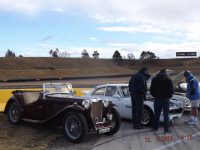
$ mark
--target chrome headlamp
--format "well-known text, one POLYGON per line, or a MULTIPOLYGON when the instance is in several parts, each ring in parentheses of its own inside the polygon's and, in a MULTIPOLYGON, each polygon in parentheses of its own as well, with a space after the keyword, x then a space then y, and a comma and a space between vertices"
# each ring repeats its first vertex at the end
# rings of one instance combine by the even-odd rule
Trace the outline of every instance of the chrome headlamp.
POLYGON ((107 108, 109 104, 109 103, 108 99, 104 99, 106 100, 103 100, 104 107, 106 107, 107 108))
POLYGON ((90 100, 85 100, 82 102, 82 104, 86 110, 87 109, 90 107, 90 100))

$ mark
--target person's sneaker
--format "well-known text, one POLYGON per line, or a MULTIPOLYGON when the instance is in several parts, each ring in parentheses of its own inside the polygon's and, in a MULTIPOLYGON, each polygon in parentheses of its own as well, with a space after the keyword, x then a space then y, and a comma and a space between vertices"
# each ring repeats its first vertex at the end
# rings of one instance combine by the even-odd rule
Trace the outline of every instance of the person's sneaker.
POLYGON ((192 125, 197 125, 198 123, 198 122, 194 120, 191 120, 187 122, 187 124, 192 125))

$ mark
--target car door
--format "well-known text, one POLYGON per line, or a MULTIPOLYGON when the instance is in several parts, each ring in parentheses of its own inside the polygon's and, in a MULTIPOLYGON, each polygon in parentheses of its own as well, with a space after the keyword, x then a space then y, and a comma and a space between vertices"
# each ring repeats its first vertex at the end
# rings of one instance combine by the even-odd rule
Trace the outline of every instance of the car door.
POLYGON ((43 100, 41 95, 40 95, 37 101, 33 102, 34 103, 29 103, 24 106, 24 118, 30 119, 33 120, 41 120, 45 119, 44 111, 43 102, 42 102, 43 100))
POLYGON ((129 91, 128 86, 120 86, 119 89, 120 94, 121 92, 121 97, 122 109, 122 113, 121 117, 128 119, 132 119, 132 108, 131 99, 129 91))

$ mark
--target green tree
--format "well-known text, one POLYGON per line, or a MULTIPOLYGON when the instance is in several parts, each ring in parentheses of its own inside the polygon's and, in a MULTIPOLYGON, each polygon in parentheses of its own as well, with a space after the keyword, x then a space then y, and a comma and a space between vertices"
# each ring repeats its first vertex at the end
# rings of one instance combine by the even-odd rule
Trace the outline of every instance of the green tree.
POLYGON ((52 50, 52 48, 49 52, 50 56, 53 57, 58 57, 59 51, 59 49, 57 47, 56 50, 52 50))
POLYGON ((99 58, 99 54, 98 51, 94 51, 93 54, 93 58, 98 59, 99 58))
POLYGON ((55 51, 53 51, 53 55, 51 56, 55 57, 58 57, 59 50, 58 49, 57 47, 55 51))
POLYGON ((49 52, 50 56, 51 58, 53 54, 53 52, 52 48, 49 52))
POLYGON ((14 52, 12 50, 8 49, 5 55, 5 57, 16 57, 14 52))
POLYGON ((82 58, 89 58, 89 55, 86 49, 84 49, 81 54, 82 56, 82 58))
POLYGON ((116 50, 113 55, 113 59, 116 64, 120 65, 124 62, 120 53, 118 50, 116 50))
POLYGON ((143 51, 140 56, 140 59, 143 60, 153 60, 157 58, 159 57, 156 57, 155 53, 148 51, 143 51))
POLYGON ((135 55, 134 57, 133 53, 129 53, 127 56, 129 60, 135 60, 135 55))
POLYGON ((122 58, 122 57, 119 51, 117 50, 116 50, 113 55, 113 59, 116 60, 121 60, 122 58))

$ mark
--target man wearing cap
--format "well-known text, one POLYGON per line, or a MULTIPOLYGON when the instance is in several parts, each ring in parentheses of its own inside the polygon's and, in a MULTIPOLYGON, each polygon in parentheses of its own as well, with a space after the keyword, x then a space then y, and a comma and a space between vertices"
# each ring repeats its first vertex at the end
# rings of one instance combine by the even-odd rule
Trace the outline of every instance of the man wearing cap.
POLYGON ((144 128, 141 126, 141 122, 143 110, 143 106, 144 100, 146 100, 147 85, 147 81, 150 76, 146 67, 142 67, 137 73, 133 75, 129 81, 129 89, 131 97, 132 107, 132 114, 133 124, 133 128, 138 130, 144 128))
POLYGON ((199 81, 194 76, 191 72, 187 71, 185 71, 184 74, 185 80, 186 78, 187 85, 186 96, 191 102, 191 115, 190 119, 189 119, 185 122, 188 124, 194 125, 198 124, 198 118, 197 120, 198 114, 198 109, 200 101, 200 90, 199 81))

